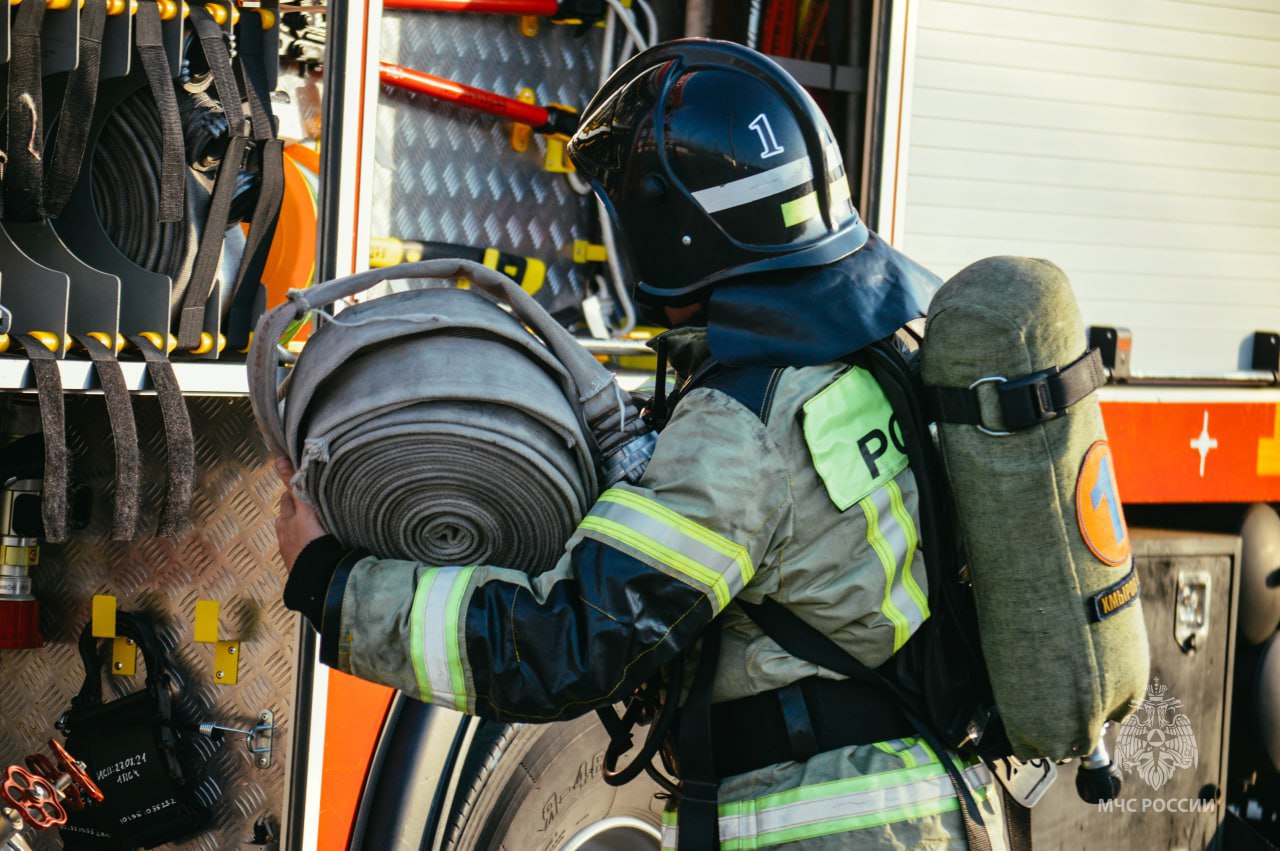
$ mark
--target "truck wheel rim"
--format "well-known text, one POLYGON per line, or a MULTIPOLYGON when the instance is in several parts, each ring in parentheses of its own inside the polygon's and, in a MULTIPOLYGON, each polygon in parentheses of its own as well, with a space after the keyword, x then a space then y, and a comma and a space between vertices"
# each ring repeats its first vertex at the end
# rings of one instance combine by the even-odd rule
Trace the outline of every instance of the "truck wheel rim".
POLYGON ((661 839, 661 833, 657 826, 634 817, 610 817, 590 824, 569 838, 561 847, 560 851, 636 851, 657 848, 661 839))

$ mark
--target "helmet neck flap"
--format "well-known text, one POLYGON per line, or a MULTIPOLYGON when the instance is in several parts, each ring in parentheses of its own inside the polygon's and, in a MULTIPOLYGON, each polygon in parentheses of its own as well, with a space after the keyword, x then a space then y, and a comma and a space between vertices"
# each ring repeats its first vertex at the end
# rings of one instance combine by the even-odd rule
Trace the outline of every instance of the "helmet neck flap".
POLYGON ((837 262, 818 268, 766 272, 736 280, 733 285, 714 288, 709 303, 708 340, 713 358, 730 366, 799 366, 829 362, 894 333, 908 321, 924 316, 933 294, 942 283, 939 278, 872 233, 859 251, 837 262))

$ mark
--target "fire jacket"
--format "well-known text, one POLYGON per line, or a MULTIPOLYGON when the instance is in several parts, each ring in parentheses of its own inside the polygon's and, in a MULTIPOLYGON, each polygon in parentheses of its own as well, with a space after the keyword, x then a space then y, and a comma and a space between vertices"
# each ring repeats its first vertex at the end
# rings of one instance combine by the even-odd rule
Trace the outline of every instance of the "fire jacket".
MULTIPOLYGON (((321 634, 321 658, 347 672, 459 710, 503 721, 564 720, 621 699, 691 646, 717 615, 723 633, 712 701, 720 702, 772 690, 810 676, 838 677, 784 651, 733 604, 772 596, 870 667, 879 666, 900 648, 929 615, 926 578, 916 522, 916 488, 888 402, 868 372, 844 363, 769 369, 764 381, 732 369, 681 395, 639 486, 619 485, 603 493, 567 543, 564 555, 552 569, 532 576, 516 567, 423 565, 341 550, 328 538, 305 549, 293 573, 332 575, 318 601, 302 601, 304 580, 291 578, 285 601, 310 615, 321 634)), ((847 747, 723 780, 719 796, 722 848, 758 848, 803 841, 803 847, 877 847, 897 836, 904 844, 965 843, 953 790, 939 756, 913 739, 847 747)), ((672 364, 686 376, 708 358, 705 330, 683 329, 666 334, 672 364)), ((985 767, 966 766, 966 777, 981 802, 991 781, 985 767)), ((663 842, 674 847, 674 822, 663 842)))

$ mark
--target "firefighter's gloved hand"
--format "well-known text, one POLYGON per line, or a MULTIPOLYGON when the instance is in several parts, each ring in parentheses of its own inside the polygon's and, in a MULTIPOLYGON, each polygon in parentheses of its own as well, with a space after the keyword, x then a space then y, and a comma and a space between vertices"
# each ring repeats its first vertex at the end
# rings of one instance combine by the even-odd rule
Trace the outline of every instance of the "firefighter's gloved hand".
POLYGON ((295 471, 290 460, 283 456, 278 456, 274 461, 275 468, 285 486, 275 524, 279 550, 286 569, 292 570, 299 553, 311 542, 325 535, 326 531, 321 524, 315 511, 311 506, 300 503, 294 496, 289 486, 295 471))

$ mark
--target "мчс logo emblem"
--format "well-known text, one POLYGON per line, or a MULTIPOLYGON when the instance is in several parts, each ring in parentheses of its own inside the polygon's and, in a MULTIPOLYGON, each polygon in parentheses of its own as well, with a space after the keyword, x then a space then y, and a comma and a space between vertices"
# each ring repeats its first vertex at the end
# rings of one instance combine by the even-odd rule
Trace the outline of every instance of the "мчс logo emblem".
POLYGON ((1122 723, 1116 738, 1116 766, 1123 772, 1134 770, 1153 790, 1159 790, 1172 776, 1176 770, 1198 766, 1198 751, 1195 736, 1187 715, 1175 712, 1183 705, 1181 701, 1168 695, 1168 686, 1160 683, 1157 678, 1148 688, 1145 699, 1136 712, 1122 723))

